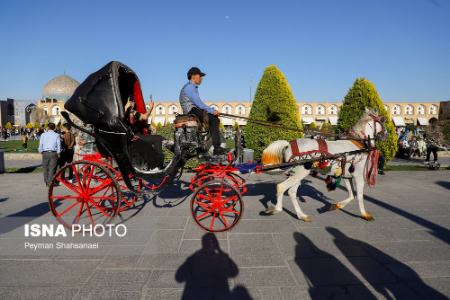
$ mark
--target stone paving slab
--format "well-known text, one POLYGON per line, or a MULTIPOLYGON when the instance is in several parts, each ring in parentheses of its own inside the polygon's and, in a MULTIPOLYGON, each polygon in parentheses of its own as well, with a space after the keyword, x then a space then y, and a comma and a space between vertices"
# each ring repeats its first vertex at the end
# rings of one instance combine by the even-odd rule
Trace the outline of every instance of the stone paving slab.
MULTIPOLYGON (((0 227, 0 299, 178 299, 198 285, 207 284, 202 289, 207 293, 214 294, 213 286, 218 290, 226 291, 228 299, 430 299, 444 299, 450 297, 450 234, 449 225, 450 203, 449 199, 450 171, 429 172, 391 172, 379 178, 378 186, 371 189, 366 188, 366 207, 375 217, 375 222, 367 222, 360 218, 357 200, 352 201, 344 210, 328 212, 324 208, 348 195, 343 189, 328 193, 321 178, 307 178, 297 194, 302 209, 312 217, 312 222, 306 223, 297 219, 290 198, 284 197, 284 211, 274 216, 266 216, 260 213, 275 200, 276 183, 283 179, 283 175, 270 176, 266 174, 246 176, 249 181, 249 193, 244 197, 245 209, 243 218, 232 231, 213 235, 206 234, 191 219, 189 208, 189 194, 184 183, 178 186, 170 187, 158 197, 149 197, 143 208, 124 212, 123 219, 116 219, 128 227, 129 234, 122 239, 99 238, 99 251, 60 250, 31 252, 24 249, 23 225, 29 223, 56 223, 50 214, 46 200, 46 189, 42 185, 41 174, 12 174, 0 175, 1 202, 0 227)), ((70 241, 89 241, 93 240, 77 236, 70 241)), ((52 238, 39 238, 32 241, 48 241, 52 238)), ((182 179, 189 180, 189 173, 182 179)))

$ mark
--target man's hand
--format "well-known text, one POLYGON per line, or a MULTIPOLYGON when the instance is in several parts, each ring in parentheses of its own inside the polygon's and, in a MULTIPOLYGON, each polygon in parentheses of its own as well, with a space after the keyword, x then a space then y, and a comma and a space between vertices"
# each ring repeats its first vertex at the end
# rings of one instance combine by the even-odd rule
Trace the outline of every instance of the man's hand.
POLYGON ((220 114, 221 113, 217 110, 214 110, 213 113, 213 115, 218 117, 220 114))

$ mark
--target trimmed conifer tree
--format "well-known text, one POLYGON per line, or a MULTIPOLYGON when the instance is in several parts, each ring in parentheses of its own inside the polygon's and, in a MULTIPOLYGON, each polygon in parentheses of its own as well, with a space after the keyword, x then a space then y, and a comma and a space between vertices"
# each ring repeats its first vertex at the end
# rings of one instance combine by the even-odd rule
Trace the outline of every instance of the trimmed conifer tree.
MULTIPOLYGON (((302 126, 300 120, 299 110, 290 86, 283 73, 275 66, 275 65, 271 65, 266 68, 258 85, 249 116, 250 119, 265 120, 289 127, 298 128, 301 130, 302 126)), ((246 146, 254 150, 256 159, 259 159, 265 147, 274 141, 282 139, 289 141, 302 136, 301 132, 263 126, 248 122, 244 130, 246 146)))
POLYGON ((346 132, 356 124, 356 123, 361 117, 366 107, 370 109, 377 109, 379 115, 384 116, 386 120, 384 124, 388 132, 388 136, 386 140, 377 142, 377 146, 385 157, 387 161, 393 158, 397 150, 397 136, 395 131, 395 127, 392 121, 389 113, 384 107, 382 100, 378 94, 374 85, 368 80, 364 78, 357 78, 345 97, 339 113, 339 117, 337 125, 337 130, 340 132, 346 132))

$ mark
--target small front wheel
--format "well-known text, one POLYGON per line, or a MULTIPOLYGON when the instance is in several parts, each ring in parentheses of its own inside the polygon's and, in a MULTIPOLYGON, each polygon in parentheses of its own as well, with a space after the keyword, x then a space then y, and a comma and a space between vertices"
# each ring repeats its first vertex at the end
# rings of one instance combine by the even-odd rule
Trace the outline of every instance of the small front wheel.
POLYGON ((210 232, 223 232, 231 229, 237 224, 241 217, 244 209, 242 198, 240 192, 230 184, 225 181, 213 180, 205 183, 196 190, 191 201, 191 211, 194 221, 203 229, 210 232))

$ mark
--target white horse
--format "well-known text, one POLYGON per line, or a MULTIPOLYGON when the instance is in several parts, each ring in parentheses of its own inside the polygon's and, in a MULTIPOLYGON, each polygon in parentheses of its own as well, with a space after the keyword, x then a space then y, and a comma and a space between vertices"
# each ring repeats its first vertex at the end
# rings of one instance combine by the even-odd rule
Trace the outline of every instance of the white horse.
MULTIPOLYGON (((385 119, 378 117, 377 113, 366 109, 362 117, 350 131, 349 133, 353 140, 324 141, 320 146, 318 140, 307 138, 301 138, 296 140, 296 145, 283 140, 279 140, 272 143, 263 151, 262 162, 265 165, 277 164, 287 162, 294 158, 295 154, 299 152, 304 153, 309 152, 312 157, 320 157, 321 154, 313 151, 323 150, 326 149, 329 154, 337 154, 362 149, 364 145, 357 141, 366 140, 370 137, 371 147, 374 147, 374 138, 385 138, 387 134, 383 124, 385 119)), ((353 183, 356 189, 356 196, 358 200, 360 212, 362 218, 369 221, 373 220, 373 216, 365 210, 363 194, 365 181, 366 163, 376 164, 377 161, 368 161, 369 152, 363 152, 345 156, 344 162, 338 163, 332 160, 328 160, 332 169, 326 175, 333 175, 339 167, 341 172, 344 169, 345 175, 342 179, 348 192, 347 198, 332 205, 330 210, 341 209, 354 199, 351 183, 346 177, 352 176, 353 183), (348 170, 353 163, 354 172, 351 174, 348 170)), ((310 170, 306 169, 304 165, 297 165, 291 171, 292 176, 277 185, 277 201, 275 206, 270 206, 266 211, 267 214, 275 214, 282 211, 283 204, 283 196, 286 190, 293 204, 298 218, 306 222, 311 221, 311 218, 302 211, 296 197, 298 188, 299 188, 303 179, 310 174, 310 170)))

